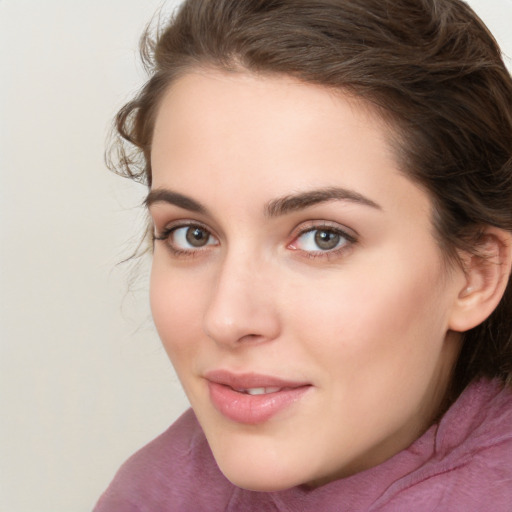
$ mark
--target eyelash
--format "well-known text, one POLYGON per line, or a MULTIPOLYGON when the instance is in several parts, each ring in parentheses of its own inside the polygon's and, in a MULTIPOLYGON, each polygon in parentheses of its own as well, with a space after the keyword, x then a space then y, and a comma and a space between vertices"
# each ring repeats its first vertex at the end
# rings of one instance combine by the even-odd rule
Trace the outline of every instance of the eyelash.
POLYGON ((330 259, 338 257, 357 242, 357 238, 339 227, 327 224, 320 224, 312 222, 307 228, 304 228, 299 231, 291 243, 286 246, 295 251, 300 251, 305 256, 310 259, 319 258, 323 258, 330 259), (323 250, 319 248, 315 250, 304 250, 299 248, 293 247, 297 240, 309 233, 315 233, 313 232, 324 233, 329 233, 339 237, 344 240, 340 246, 330 249, 323 250))
POLYGON ((176 257, 194 257, 208 249, 204 249, 213 244, 206 244, 203 249, 201 247, 194 249, 185 249, 179 248, 172 244, 171 239, 173 234, 180 229, 186 229, 195 228, 203 231, 209 235, 209 237, 213 237, 212 233, 207 227, 195 222, 191 222, 189 223, 180 223, 180 224, 167 227, 160 233, 153 235, 153 241, 163 241, 170 252, 176 257))
MULTIPOLYGON (((286 245, 288 249, 302 253, 303 256, 310 259, 319 258, 333 259, 339 256, 357 242, 356 236, 350 234, 336 226, 323 223, 321 224, 311 221, 308 227, 299 230, 291 242, 286 245), (300 238, 307 234, 315 231, 329 233, 340 237, 346 241, 339 246, 332 249, 323 250, 319 248, 316 250, 304 250, 293 246, 300 238)), ((182 223, 165 228, 161 233, 153 234, 153 241, 163 241, 174 257, 194 257, 198 256, 207 249, 207 247, 215 244, 208 243, 204 246, 193 249, 184 249, 176 247, 171 241, 172 235, 180 229, 185 229, 196 228, 207 233, 209 237, 216 238, 207 227, 198 223, 189 222, 191 223, 182 223)))

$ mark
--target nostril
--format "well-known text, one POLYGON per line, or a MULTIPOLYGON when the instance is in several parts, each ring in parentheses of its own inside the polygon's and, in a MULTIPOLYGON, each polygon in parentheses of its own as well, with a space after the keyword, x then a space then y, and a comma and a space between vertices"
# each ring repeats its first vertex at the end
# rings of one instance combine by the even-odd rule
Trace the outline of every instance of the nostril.
POLYGON ((249 342, 260 341, 264 338, 260 335, 256 334, 248 334, 244 336, 242 336, 239 340, 239 342, 249 342))

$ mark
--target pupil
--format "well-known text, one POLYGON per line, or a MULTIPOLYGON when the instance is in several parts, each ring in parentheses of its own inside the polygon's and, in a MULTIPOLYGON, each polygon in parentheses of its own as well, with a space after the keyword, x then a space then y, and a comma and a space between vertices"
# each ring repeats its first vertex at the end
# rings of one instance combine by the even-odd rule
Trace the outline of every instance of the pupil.
POLYGON ((340 240, 340 235, 336 233, 329 231, 317 231, 315 235, 315 242, 317 246, 321 249, 325 250, 334 249, 338 244, 340 240))
POLYGON ((196 228, 189 228, 186 233, 186 238, 188 243, 195 247, 200 247, 206 245, 208 238, 208 234, 203 229, 195 227, 196 228))

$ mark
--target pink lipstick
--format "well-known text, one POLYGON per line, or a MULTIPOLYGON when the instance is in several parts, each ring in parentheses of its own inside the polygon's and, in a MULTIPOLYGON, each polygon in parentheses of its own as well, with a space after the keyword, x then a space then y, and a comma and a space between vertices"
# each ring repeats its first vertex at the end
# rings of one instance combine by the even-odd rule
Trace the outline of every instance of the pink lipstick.
POLYGON ((250 373, 244 374, 237 374, 222 370, 217 370, 206 374, 211 399, 214 406, 219 412, 232 421, 245 424, 257 424, 265 422, 300 399, 311 387, 310 383, 286 381, 275 377, 250 373))

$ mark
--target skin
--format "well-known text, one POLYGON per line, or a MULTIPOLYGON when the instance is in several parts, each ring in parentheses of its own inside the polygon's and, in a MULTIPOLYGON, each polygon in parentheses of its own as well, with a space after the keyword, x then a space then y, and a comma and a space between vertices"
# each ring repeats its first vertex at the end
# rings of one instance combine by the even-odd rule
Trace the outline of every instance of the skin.
POLYGON ((448 266, 433 235, 430 197, 403 174, 388 141, 390 129, 361 100, 282 77, 259 77, 243 72, 227 74, 210 70, 198 70, 184 75, 169 88, 161 103, 156 120, 152 150, 153 185, 149 207, 156 235, 151 282, 151 307, 158 332, 208 440, 219 467, 232 482, 244 488, 269 491, 304 484, 315 487, 377 465, 409 446, 433 423, 440 412, 460 343, 460 335, 451 330, 452 313, 466 281, 462 270, 448 266), (205 374, 221 368, 235 373, 252 372, 312 384, 299 400, 260 425, 245 425, 226 418, 212 405, 205 374), (349 199, 335 198, 307 205, 300 201, 279 212, 283 197, 335 187, 350 191, 349 199), (200 227, 204 245, 197 247, 186 240, 190 223, 200 227), (332 249, 319 248, 314 239, 321 232, 338 244, 332 249), (186 202, 179 196, 161 193, 167 189, 193 200, 186 202))

